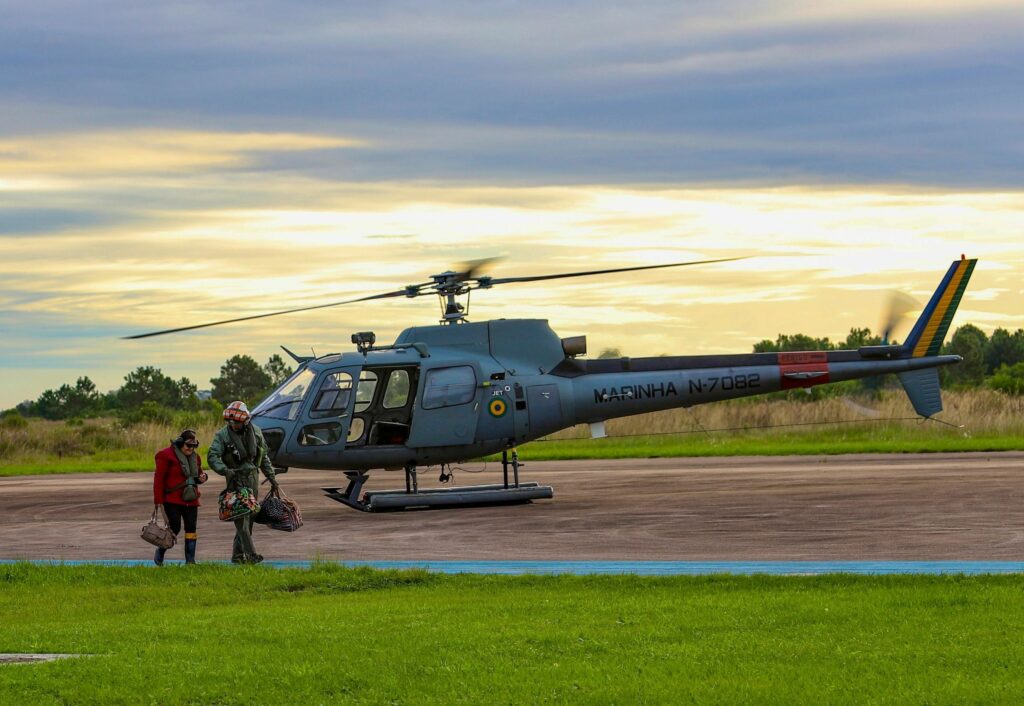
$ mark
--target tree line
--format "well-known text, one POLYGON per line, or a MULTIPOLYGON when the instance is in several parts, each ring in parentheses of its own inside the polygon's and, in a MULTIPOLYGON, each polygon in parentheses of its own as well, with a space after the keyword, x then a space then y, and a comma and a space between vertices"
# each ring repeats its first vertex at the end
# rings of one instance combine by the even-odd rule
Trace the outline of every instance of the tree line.
MULTIPOLYGON (((962 356, 963 360, 960 364, 940 368, 942 383, 947 387, 965 389, 985 386, 1011 394, 1024 394, 1024 328, 1012 333, 999 327, 989 336, 974 324, 965 324, 957 329, 940 353, 962 356)), ((833 343, 827 338, 816 338, 800 334, 781 334, 773 341, 765 339, 754 345, 753 352, 780 352, 784 351, 857 349, 862 346, 882 344, 881 336, 872 334, 869 328, 852 328, 844 341, 833 343)), ((877 388, 878 380, 864 380, 864 387, 877 388)))
MULTIPOLYGON (((221 366, 219 376, 212 378, 210 399, 199 399, 197 386, 184 376, 176 381, 154 366, 142 366, 129 373, 120 388, 101 394, 91 379, 85 376, 78 378, 75 384, 46 390, 36 399, 23 402, 15 408, 20 415, 56 420, 116 415, 127 421, 162 421, 177 412, 218 412, 230 401, 240 399, 254 405, 293 374, 293 369, 276 353, 263 366, 248 355, 234 355, 221 366)), ((1011 394, 1024 394, 1024 328, 1012 332, 999 327, 989 336, 971 323, 957 329, 941 353, 960 355, 964 362, 940 369, 944 385, 955 388, 973 388, 985 386, 1011 394)), ((803 334, 779 334, 775 340, 763 340, 753 345, 753 352, 856 349, 862 346, 882 344, 881 337, 864 328, 852 328, 844 340, 836 342, 803 334)), ((876 378, 857 382, 864 390, 878 390, 885 382, 876 378)), ((621 357, 618 349, 605 349, 599 357, 621 357)))
MULTIPOLYGON (((941 353, 959 355, 964 359, 960 364, 939 369, 943 385, 955 389, 987 387, 1011 394, 1024 394, 1024 328, 1011 333, 1007 329, 997 328, 990 337, 974 324, 966 324, 956 330, 951 338, 943 347, 941 353)), ((882 338, 867 328, 853 327, 843 341, 832 342, 828 337, 821 338, 802 334, 779 334, 774 341, 765 339, 753 345, 753 353, 819 350, 855 350, 863 346, 882 345, 882 338)), ((837 384, 846 386, 845 390, 877 391, 887 386, 899 386, 893 376, 879 376, 837 384)), ((599 354, 598 358, 619 358, 622 354, 618 348, 607 348, 599 354)), ((812 397, 828 396, 827 388, 813 388, 812 397)), ((889 341, 895 346, 899 341, 889 341)))
POLYGON ((104 393, 98 391, 94 382, 87 376, 79 377, 75 383, 45 390, 36 400, 26 400, 15 408, 20 415, 56 420, 105 416, 117 416, 126 421, 161 421, 179 412, 218 413, 229 402, 240 398, 253 406, 295 372, 279 355, 275 354, 263 366, 249 355, 235 355, 224 362, 218 376, 210 380, 211 387, 209 399, 201 399, 197 385, 185 377, 175 380, 154 366, 140 366, 125 376, 124 383, 120 388, 104 393))

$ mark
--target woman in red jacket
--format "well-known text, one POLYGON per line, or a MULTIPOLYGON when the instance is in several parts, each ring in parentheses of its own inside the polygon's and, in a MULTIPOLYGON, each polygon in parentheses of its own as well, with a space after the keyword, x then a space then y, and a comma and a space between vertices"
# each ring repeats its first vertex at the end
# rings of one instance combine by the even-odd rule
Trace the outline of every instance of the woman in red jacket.
MULTIPOLYGON (((198 486, 207 480, 208 476, 202 469, 200 456, 196 451, 199 445, 194 431, 186 428, 168 447, 155 454, 154 501, 156 506, 163 505, 171 529, 176 535, 180 532, 183 519, 185 527, 185 556, 187 564, 195 564, 197 536, 197 519, 200 493, 198 486)), ((165 549, 157 548, 153 561, 159 566, 163 565, 165 549)))

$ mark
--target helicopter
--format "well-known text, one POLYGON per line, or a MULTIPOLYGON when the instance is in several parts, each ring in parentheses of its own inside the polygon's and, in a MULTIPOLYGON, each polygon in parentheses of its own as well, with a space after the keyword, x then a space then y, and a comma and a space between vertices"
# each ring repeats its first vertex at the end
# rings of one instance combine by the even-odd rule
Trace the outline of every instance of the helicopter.
POLYGON ((303 357, 281 346, 299 365, 294 374, 252 409, 252 422, 261 428, 276 467, 283 472, 292 467, 343 471, 348 485, 323 489, 329 498, 361 511, 528 502, 553 497, 553 488, 521 480, 517 446, 583 423, 595 438, 606 436, 605 421, 615 418, 885 374, 897 375, 916 413, 927 420, 943 409, 937 368, 961 362, 962 357, 939 352, 977 261, 962 256, 950 266, 903 344, 890 344, 888 329, 881 343, 852 350, 586 359, 586 336, 560 338, 544 319, 467 320, 470 292, 500 285, 729 262, 744 258, 727 258, 535 276, 496 278, 481 273, 492 260, 482 260, 432 276, 428 281, 361 298, 129 336, 136 339, 279 315, 388 298, 438 295, 442 317, 437 325, 407 327, 392 344, 378 345, 374 332, 357 332, 350 337, 356 351, 303 357), (452 464, 501 453, 502 483, 451 488, 419 488, 418 468, 441 466, 441 483, 450 478, 452 464), (405 489, 362 492, 370 470, 405 470, 405 489))

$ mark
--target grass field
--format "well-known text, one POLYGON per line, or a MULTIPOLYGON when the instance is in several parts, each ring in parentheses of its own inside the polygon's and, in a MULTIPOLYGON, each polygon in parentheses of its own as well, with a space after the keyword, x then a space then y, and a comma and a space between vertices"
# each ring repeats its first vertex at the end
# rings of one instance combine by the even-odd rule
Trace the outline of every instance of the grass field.
MULTIPOLYGON (((570 429, 520 448, 521 457, 529 460, 693 456, 1024 450, 1024 399, 991 391, 945 392, 946 411, 940 416, 950 425, 916 420, 903 392, 890 392, 875 400, 858 400, 842 397, 807 401, 799 399, 752 399, 705 405, 689 410, 680 409, 608 421, 609 439, 590 440, 586 427, 570 429)), ((0 428, 0 476, 31 474, 153 470, 153 453, 166 446, 177 431, 151 424, 124 429, 111 420, 89 420, 77 425, 35 420, 20 428, 0 428)), ((216 427, 198 429, 201 440, 210 440, 216 427)))
POLYGON ((211 566, 153 568, 0 566, 0 652, 61 652, 93 655, 46 664, 0 666, 0 704, 248 703, 681 703, 765 702, 788 703, 1010 703, 1024 693, 1024 578, 1019 576, 755 577, 488 577, 347 569, 325 564, 306 570, 211 566))

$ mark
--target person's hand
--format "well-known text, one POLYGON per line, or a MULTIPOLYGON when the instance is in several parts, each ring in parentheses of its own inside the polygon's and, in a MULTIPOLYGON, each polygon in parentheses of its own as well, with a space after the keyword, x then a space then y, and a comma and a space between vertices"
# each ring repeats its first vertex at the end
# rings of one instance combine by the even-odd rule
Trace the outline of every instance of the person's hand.
POLYGON ((231 484, 234 481, 235 471, 229 469, 224 472, 224 474, 227 484, 231 484))
POLYGON ((256 466, 250 462, 246 462, 241 467, 245 472, 250 473, 254 473, 258 470, 256 466))
POLYGON ((270 478, 269 480, 271 487, 271 489, 276 491, 280 489, 280 487, 276 479, 274 478, 270 478))

